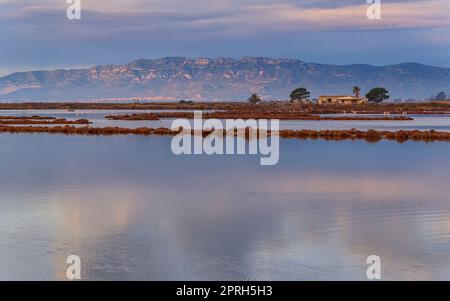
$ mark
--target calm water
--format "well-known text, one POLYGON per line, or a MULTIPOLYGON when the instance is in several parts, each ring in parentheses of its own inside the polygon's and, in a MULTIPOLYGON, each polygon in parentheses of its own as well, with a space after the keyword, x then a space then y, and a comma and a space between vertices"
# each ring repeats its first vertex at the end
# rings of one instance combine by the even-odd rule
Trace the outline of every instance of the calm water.
MULTIPOLYGON (((280 121, 280 129, 311 129, 315 130, 340 129, 350 129, 355 128, 361 130, 367 130, 371 129, 396 131, 397 130, 429 130, 434 129, 440 131, 445 131, 450 132, 450 115, 409 115, 415 120, 411 121, 308 121, 304 120, 288 121, 280 121)), ((93 122, 92 126, 96 127, 115 126, 131 128, 146 127, 163 127, 170 128, 173 119, 165 119, 158 121, 127 121, 107 120, 104 116, 111 115, 116 115, 153 112, 151 111, 142 111, 136 110, 132 111, 126 110, 122 111, 94 110, 86 110, 71 112, 64 110, 36 111, 38 110, 18 110, 12 111, 4 110, 0 110, 0 115, 15 115, 20 116, 29 115, 27 116, 36 115, 60 117, 69 119, 74 119, 87 118, 93 122)), ((379 115, 362 115, 365 116, 381 116, 379 115)), ((355 116, 352 113, 345 116, 355 116)), ((164 112, 164 110, 160 110, 155 112, 164 112)))
POLYGON ((1 134, 0 143, 0 280, 21 279, 65 279, 66 257, 74 253, 82 258, 82 279, 118 280, 365 280, 366 257, 375 254, 382 258, 382 279, 390 280, 437 279, 450 281, 450 143, 397 143, 388 141, 372 144, 361 141, 315 141, 281 140, 279 165, 272 167, 259 167, 259 157, 249 156, 173 156, 170 150, 170 138, 125 136, 95 137, 51 135, 19 135, 1 134))

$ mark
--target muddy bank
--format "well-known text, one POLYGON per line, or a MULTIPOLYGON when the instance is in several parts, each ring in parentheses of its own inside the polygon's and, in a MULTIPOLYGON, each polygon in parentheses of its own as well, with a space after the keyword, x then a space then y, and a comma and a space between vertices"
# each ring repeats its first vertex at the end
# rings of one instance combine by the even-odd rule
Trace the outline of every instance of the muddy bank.
MULTIPOLYGON (((256 111, 258 112, 250 111, 224 111, 222 112, 207 112, 202 114, 202 118, 209 119, 213 118, 216 119, 268 119, 291 120, 306 120, 329 121, 406 121, 414 120, 413 118, 405 116, 387 116, 375 117, 353 116, 339 116, 335 117, 331 116, 321 116, 295 112, 266 112, 256 111)), ((194 119, 194 112, 163 112, 161 113, 150 113, 121 115, 114 115, 106 116, 107 119, 115 120, 132 121, 159 120, 166 118, 177 118, 194 119)))
POLYGON ((89 120, 85 119, 81 119, 73 121, 70 121, 63 118, 59 119, 53 118, 55 119, 34 119, 28 118, 22 119, 16 118, 18 119, 1 119, 0 117, 0 125, 87 125, 92 123, 89 120))
POLYGON ((253 106, 248 103, 242 102, 205 102, 189 103, 169 102, 157 103, 159 102, 149 103, 97 103, 93 102, 89 103, 84 103, 0 103, 0 110, 66 110, 70 111, 79 110, 230 110, 234 108, 249 108, 253 106))
POLYGON ((45 116, 41 116, 36 115, 32 116, 0 116, 0 120, 52 120, 56 119, 55 117, 45 116))
MULTIPOLYGON (((298 139, 313 139, 336 140, 365 140, 369 142, 377 142, 383 140, 394 140, 400 142, 404 142, 409 140, 416 141, 424 141, 428 142, 435 141, 445 141, 450 142, 450 133, 446 132, 440 132, 432 130, 428 131, 375 131, 377 130, 361 131, 353 129, 351 130, 281 130, 278 135, 283 138, 298 139)), ((52 127, 38 126, 10 126, 0 125, 0 133, 45 133, 56 134, 79 135, 149 135, 172 136, 179 134, 182 130, 174 131, 168 128, 148 128, 146 127, 133 129, 116 127, 112 127, 100 128, 92 127, 56 126, 52 127)), ((213 132, 209 130, 203 130, 201 134, 205 136, 209 135, 213 132)), ((259 131, 258 135, 272 135, 271 131, 265 132, 259 131)), ((250 132, 247 128, 245 131, 245 137, 249 137, 250 132)), ((196 134, 192 130, 190 134, 196 134)), ((237 135, 237 130, 233 133, 237 135)))
POLYGON ((66 110, 70 111, 77 110, 210 110, 233 111, 245 111, 262 112, 273 111, 292 112, 312 114, 338 114, 355 112, 361 114, 382 114, 386 113, 395 114, 450 114, 450 103, 429 102, 417 103, 387 103, 381 104, 349 105, 328 105, 306 104, 292 103, 284 101, 278 101, 274 102, 266 102, 258 104, 250 104, 246 102, 205 102, 183 103, 178 102, 156 103, 0 103, 0 110, 66 110))
MULTIPOLYGON (((145 113, 141 114, 137 114, 117 115, 111 115, 104 117, 107 119, 113 120, 132 121, 139 121, 148 120, 146 121, 155 120, 160 120, 160 116, 158 114, 154 113, 145 113)), ((190 114, 188 113, 181 113, 184 114, 190 114)))
POLYGON ((445 141, 450 142, 450 133, 446 132, 438 132, 433 130, 427 131, 377 131, 375 130, 361 131, 354 129, 350 130, 322 130, 318 131, 314 130, 280 130, 280 137, 287 138, 310 139, 341 140, 365 140, 369 142, 377 142, 383 140, 394 140, 400 142, 404 142, 409 140, 416 141, 424 141, 428 142, 435 141, 445 141))
POLYGON ((168 129, 164 128, 159 129, 147 128, 138 128, 134 129, 115 127, 106 127, 102 128, 92 127, 84 126, 86 127, 62 126, 54 126, 50 127, 44 126, 10 126, 0 125, 0 132, 5 133, 42 133, 76 135, 173 135, 177 134, 168 129))

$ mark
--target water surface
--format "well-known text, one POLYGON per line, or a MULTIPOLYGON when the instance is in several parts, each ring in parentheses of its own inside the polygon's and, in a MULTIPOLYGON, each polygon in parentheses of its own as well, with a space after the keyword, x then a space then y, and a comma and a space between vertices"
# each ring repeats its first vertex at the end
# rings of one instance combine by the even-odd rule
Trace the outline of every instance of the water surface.
MULTIPOLYGON (((450 132, 450 115, 408 115, 415 120, 407 121, 357 121, 353 120, 343 121, 328 121, 306 120, 284 120, 280 121, 280 129, 293 129, 298 130, 302 129, 319 130, 349 130, 354 128, 360 130, 367 130, 371 129, 392 131, 403 130, 433 130, 450 132)), ((135 114, 154 112, 167 112, 167 110, 152 111, 146 110, 80 110, 74 112, 70 112, 66 110, 0 110, 0 115, 32 116, 33 115, 52 116, 72 120, 86 118, 92 121, 94 127, 101 127, 114 126, 130 128, 147 127, 151 127, 155 128, 160 127, 170 128, 174 119, 164 119, 156 121, 133 121, 111 120, 105 119, 106 116, 111 115, 135 114)), ((346 114, 345 116, 365 116, 384 116, 382 115, 364 115, 346 114)), ((334 116, 344 116, 344 114, 331 115, 334 116)), ((171 112, 178 110, 170 110, 171 112)))
POLYGON ((82 258, 82 278, 89 280, 365 280, 367 256, 374 254, 382 258, 382 277, 386 280, 450 280, 450 266, 450 143, 382 142, 371 144, 361 141, 315 141, 281 140, 279 165, 270 167, 259 167, 259 158, 254 156, 174 156, 170 150, 170 138, 125 136, 96 137, 31 134, 15 135, 1 134, 0 142, 0 280, 44 280, 65 279, 66 257, 74 253, 82 258))

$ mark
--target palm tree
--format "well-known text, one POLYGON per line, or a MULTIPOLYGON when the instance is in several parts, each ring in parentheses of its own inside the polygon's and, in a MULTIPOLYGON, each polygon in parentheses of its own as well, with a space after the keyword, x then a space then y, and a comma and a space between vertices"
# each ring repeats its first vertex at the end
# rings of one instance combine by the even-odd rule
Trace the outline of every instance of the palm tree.
POLYGON ((360 97, 361 88, 358 86, 354 86, 353 89, 353 93, 358 100, 360 97))

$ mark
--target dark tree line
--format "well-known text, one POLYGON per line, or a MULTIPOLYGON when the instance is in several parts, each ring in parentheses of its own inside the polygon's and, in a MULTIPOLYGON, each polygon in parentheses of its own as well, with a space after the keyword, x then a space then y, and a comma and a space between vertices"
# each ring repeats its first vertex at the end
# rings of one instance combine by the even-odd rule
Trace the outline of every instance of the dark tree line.
MULTIPOLYGON (((372 89, 365 95, 369 102, 376 103, 380 103, 385 100, 389 99, 389 92, 385 88, 377 87, 372 89)), ((299 87, 291 92, 290 97, 290 102, 302 102, 306 101, 310 99, 310 93, 307 89, 303 87, 299 87)), ((249 103, 255 104, 259 103, 263 100, 255 93, 248 98, 249 103)), ((353 86, 353 93, 356 98, 360 99, 361 88, 358 86, 353 86)), ((446 96, 444 92, 442 92, 437 95, 442 99, 446 99, 446 96)))

